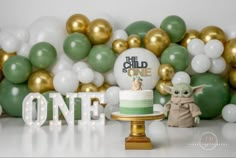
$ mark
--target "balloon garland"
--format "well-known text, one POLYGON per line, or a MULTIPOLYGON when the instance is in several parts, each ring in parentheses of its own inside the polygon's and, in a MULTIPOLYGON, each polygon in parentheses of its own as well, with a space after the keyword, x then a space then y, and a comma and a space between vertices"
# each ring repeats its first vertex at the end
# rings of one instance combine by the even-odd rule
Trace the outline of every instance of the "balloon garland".
MULTIPOLYGON (((203 114, 202 118, 213 118, 220 114, 223 108, 223 118, 228 121, 232 122, 236 121, 234 117, 228 116, 231 111, 235 110, 236 102, 232 101, 230 105, 224 106, 230 102, 230 89, 236 88, 236 37, 232 36, 228 40, 224 31, 220 28, 216 26, 207 26, 200 30, 187 29, 185 22, 181 17, 174 15, 168 16, 161 21, 160 26, 156 26, 148 21, 137 21, 130 24, 124 29, 113 30, 113 23, 106 19, 97 19, 91 20, 86 16, 82 14, 74 14, 69 17, 65 23, 56 17, 42 17, 33 22, 28 29, 14 27, 2 29, 0 33, 0 103, 6 113, 11 116, 21 117, 22 109, 21 103, 26 95, 30 92, 37 92, 42 93, 49 102, 48 109, 48 119, 52 118, 52 104, 50 103, 48 95, 50 91, 56 91, 65 94, 69 92, 105 92, 105 99, 107 104, 104 110, 108 119, 110 113, 118 108, 118 97, 120 89, 128 89, 128 79, 123 75, 131 75, 131 73, 144 75, 144 86, 148 89, 154 89, 154 103, 163 105, 170 98, 163 89, 163 85, 170 85, 182 82, 190 83, 195 86, 205 84, 206 86, 201 95, 195 96, 195 100, 199 105, 203 114), (125 66, 122 64, 123 60, 127 60, 123 74, 117 71, 125 66), (132 54, 130 59, 126 59, 122 59, 122 54, 132 54), (151 69, 147 65, 152 64, 151 69)), ((80 111, 80 100, 76 101, 76 110, 80 111)), ((77 120, 81 116, 75 116, 77 120)))

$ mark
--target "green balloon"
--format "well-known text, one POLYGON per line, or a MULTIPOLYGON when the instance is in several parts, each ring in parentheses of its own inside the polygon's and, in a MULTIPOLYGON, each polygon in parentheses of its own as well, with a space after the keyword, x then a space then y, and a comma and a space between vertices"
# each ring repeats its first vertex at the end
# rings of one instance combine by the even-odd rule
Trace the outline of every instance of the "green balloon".
MULTIPOLYGON (((75 120, 81 120, 81 99, 79 98, 75 98, 74 103, 75 103, 74 108, 74 114, 75 120)), ((69 107, 69 100, 66 96, 64 99, 68 107, 69 107)))
POLYGON ((22 56, 13 56, 6 61, 3 66, 3 73, 7 80, 8 80, 14 83, 22 83, 26 81, 29 77, 31 73, 32 69, 32 66, 29 60, 26 58, 22 56))
POLYGON ((192 86, 196 86, 205 85, 205 86, 202 91, 202 92, 194 94, 194 99, 196 104, 199 106, 202 113, 201 118, 206 119, 210 119, 215 117, 221 114, 221 112, 224 106, 229 103, 230 99, 230 89, 228 85, 220 76, 214 74, 208 73, 204 73, 206 74, 201 74, 195 75, 192 77, 191 82, 192 86))
POLYGON ((95 45, 91 50, 88 57, 88 62, 92 68, 96 71, 103 73, 104 73, 112 69, 115 61, 116 60, 116 56, 112 49, 109 46, 105 45, 95 45))
POLYGON ((53 65, 56 60, 57 55, 56 48, 55 50, 54 46, 47 42, 40 42, 36 44, 31 48, 29 58, 33 66, 37 68, 44 69, 45 69, 53 65))
POLYGON ((186 48, 176 44, 172 44, 167 48, 165 49, 161 56, 161 64, 168 64, 172 65, 176 73, 178 71, 183 71, 187 68, 190 63, 190 59, 189 54, 186 48))
POLYGON ((171 16, 169 16, 164 19, 161 23, 160 28, 164 30, 169 36, 171 40, 171 42, 175 43, 181 41, 181 38, 182 40, 186 32, 186 25, 184 21, 181 17, 173 15, 171 16))
POLYGON ((128 25, 125 29, 125 31, 126 31, 128 35, 137 34, 135 35, 141 36, 139 37, 143 40, 144 37, 149 30, 156 27, 155 25, 149 22, 145 21, 138 21, 134 22, 128 25))
POLYGON ((236 104, 236 93, 234 94, 232 94, 230 102, 230 104, 236 104))
POLYGON ((24 97, 30 93, 30 91, 26 83, 19 84, 15 84, 10 82, 6 79, 4 79, 0 84, 0 103, 4 111, 9 115, 15 117, 22 117, 22 104, 24 97))
POLYGON ((154 95, 153 102, 155 104, 159 104, 164 105, 170 100, 171 96, 172 95, 164 95, 160 94, 157 90, 154 90, 153 95, 154 95))
POLYGON ((66 55, 73 60, 79 60, 83 59, 88 56, 90 50, 92 46, 89 40, 86 35, 85 35, 81 33, 73 33, 69 35, 64 42, 64 43, 63 47, 66 55))

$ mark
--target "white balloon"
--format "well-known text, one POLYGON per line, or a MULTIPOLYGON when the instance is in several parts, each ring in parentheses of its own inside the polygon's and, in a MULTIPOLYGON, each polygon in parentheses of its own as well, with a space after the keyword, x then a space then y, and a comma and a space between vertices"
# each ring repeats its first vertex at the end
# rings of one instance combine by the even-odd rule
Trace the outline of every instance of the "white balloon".
POLYGON ((98 108, 98 116, 94 116, 94 115, 91 111, 91 118, 95 120, 99 119, 101 113, 104 113, 104 107, 101 105, 99 105, 98 108))
POLYGON ((104 82, 104 76, 100 73, 95 71, 94 74, 94 78, 92 82, 98 87, 102 86, 104 82))
POLYGON ((23 56, 27 58, 29 58, 30 51, 32 47, 29 43, 23 43, 20 48, 17 52, 17 55, 19 55, 23 56))
POLYGON ((228 36, 228 39, 236 38, 236 27, 232 25, 230 26, 228 26, 224 28, 224 31, 226 35, 227 38, 228 36))
POLYGON ((7 37, 12 36, 9 32, 3 31, 1 31, 0 34, 0 43, 1 45, 2 41, 4 41, 7 37))
POLYGON ((119 111, 119 107, 117 104, 116 106, 107 104, 105 108, 104 109, 105 117, 109 120, 111 120, 111 114, 114 112, 118 112, 119 111))
POLYGON ((115 86, 111 86, 113 87, 108 88, 105 93, 105 98, 104 96, 105 101, 107 104, 111 104, 114 105, 119 104, 119 96, 120 88, 115 86))
POLYGON ((125 30, 121 29, 120 29, 118 30, 117 30, 113 32, 113 36, 112 37, 113 41, 117 39, 120 39, 127 40, 128 36, 128 35, 125 30))
POLYGON ((112 70, 105 73, 104 74, 105 82, 109 84, 109 85, 113 85, 113 86, 117 85, 117 84, 113 71, 112 70))
POLYGON ((219 74, 225 71, 226 67, 226 63, 223 57, 218 57, 220 58, 211 59, 211 66, 209 70, 210 72, 215 74, 219 74))
POLYGON ((209 58, 217 58, 221 56, 223 54, 224 48, 223 43, 218 40, 213 39, 213 40, 208 41, 207 44, 206 44, 204 49, 206 54, 209 58))
POLYGON ((54 75, 55 74, 59 72, 67 70, 71 70, 72 69, 73 61, 66 56, 65 54, 61 54, 58 58, 55 64, 52 66, 51 71, 54 75))
POLYGON ((131 89, 132 82, 132 78, 134 78, 130 75, 130 71, 133 71, 135 76, 140 76, 142 79, 142 89, 149 90, 155 88, 156 84, 159 79, 158 73, 157 72, 160 65, 160 63, 158 59, 153 53, 146 49, 142 48, 132 48, 125 51, 120 55, 118 57, 116 60, 114 67, 114 75, 118 84, 119 85, 121 89, 131 89))
POLYGON ((41 17, 32 23, 29 28, 30 36, 30 43, 33 45, 39 42, 46 41, 44 42, 48 42, 53 45, 56 49, 58 54, 59 54, 63 52, 63 44, 66 37, 66 33, 65 26, 64 22, 59 19, 55 17, 49 17, 45 16, 47 17, 41 17))
POLYGON ((163 113, 165 112, 164 107, 160 104, 154 104, 153 106, 153 110, 156 111, 163 113))
POLYGON ((53 80, 53 84, 56 91, 59 92, 64 95, 67 93, 71 93, 76 91, 79 85, 79 83, 75 74, 73 71, 65 70, 67 71, 62 71, 57 73, 54 77, 53 80))
POLYGON ((80 62, 75 62, 77 63, 73 64, 72 70, 77 73, 80 73, 78 72, 85 68, 88 68, 90 66, 88 64, 82 61, 78 61, 80 62))
POLYGON ((85 83, 89 83, 93 81, 94 79, 94 73, 92 69, 87 67, 88 68, 85 68, 79 71, 79 73, 77 73, 77 80, 78 78, 80 82, 85 83))
POLYGON ((185 83, 190 84, 191 83, 191 79, 188 73, 187 73, 183 71, 178 71, 180 72, 176 72, 172 79, 172 84, 175 85, 181 83, 185 83))
POLYGON ((19 40, 14 36, 9 34, 8 36, 4 38, 5 39, 1 41, 1 46, 3 50, 9 53, 13 53, 18 51, 20 48, 21 44, 20 40, 19 40))
POLYGON ((233 122, 231 123, 236 122, 236 105, 234 104, 229 104, 225 106, 222 111, 222 116, 224 120, 228 122, 233 122))
POLYGON ((197 39, 192 39, 189 43, 187 47, 188 50, 190 54, 192 54, 194 56, 199 54, 203 54, 204 52, 204 47, 205 45, 203 41, 199 39, 195 38, 197 39))
POLYGON ((210 66, 211 66, 211 62, 209 58, 207 58, 209 57, 203 54, 199 54, 201 55, 196 55, 192 60, 191 65, 193 70, 198 73, 203 73, 209 70, 210 66))
POLYGON ((7 26, 3 28, 4 31, 10 33, 10 34, 15 36, 16 38, 22 42, 27 43, 29 40, 29 32, 26 28, 13 25, 9 26, 7 26))

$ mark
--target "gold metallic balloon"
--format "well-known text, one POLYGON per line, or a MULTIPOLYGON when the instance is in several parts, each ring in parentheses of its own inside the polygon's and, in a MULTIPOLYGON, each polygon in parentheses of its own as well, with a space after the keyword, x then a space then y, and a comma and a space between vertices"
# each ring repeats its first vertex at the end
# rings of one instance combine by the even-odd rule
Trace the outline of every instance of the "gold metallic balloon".
POLYGON ((226 42, 224 50, 223 56, 227 63, 233 67, 236 67, 236 38, 234 38, 226 42))
POLYGON ((86 84, 81 84, 81 86, 79 90, 79 92, 97 92, 98 90, 98 89, 94 84, 90 83, 86 84))
POLYGON ((102 86, 98 87, 98 92, 104 92, 110 87, 112 86, 107 83, 104 83, 102 86))
POLYGON ((106 104, 104 103, 100 103, 100 101, 98 98, 91 98, 91 103, 94 104, 92 103, 96 101, 99 102, 99 104, 105 108, 106 104))
POLYGON ((131 48, 137 48, 141 47, 142 42, 141 38, 137 35, 133 34, 134 35, 130 35, 127 40, 128 42, 128 47, 131 48))
POLYGON ((202 40, 206 43, 210 40, 215 39, 219 40, 223 43, 225 43, 227 39, 226 38, 224 31, 220 28, 216 26, 208 26, 204 28, 203 28, 200 33, 200 36, 199 36, 201 40, 202 40))
POLYGON ((168 95, 168 93, 164 90, 164 86, 172 86, 172 82, 170 81, 159 80, 156 86, 156 91, 157 89, 159 93, 163 95, 168 95))
POLYGON ((76 32, 80 33, 84 33, 85 34, 90 21, 89 20, 85 15, 81 14, 75 14, 71 16, 70 16, 66 23, 66 27, 67 31, 69 34, 72 33, 76 32))
POLYGON ((34 72, 33 72, 30 77, 28 81, 28 85, 29 89, 33 92, 39 92, 41 93, 52 90, 54 89, 53 84, 53 77, 48 71, 44 70, 38 70, 34 72))
POLYGON ((165 48, 167 48, 170 43, 170 39, 167 33, 163 31, 164 30, 158 28, 154 28, 154 29, 149 30, 145 36, 144 39, 144 43, 146 48, 152 52, 158 57, 160 57, 165 48))
POLYGON ((112 34, 112 29, 111 25, 107 20, 103 19, 95 19, 94 21, 90 22, 90 23, 87 29, 87 35, 90 40, 93 44, 103 44, 107 42, 110 38, 112 34))
POLYGON ((16 55, 16 53, 8 53, 1 49, 0 50, 0 68, 1 70, 3 68, 3 64, 11 57, 16 55))
POLYGON ((158 74, 162 80, 168 81, 171 80, 174 75, 175 71, 174 73, 174 68, 169 64, 161 64, 158 70, 158 74))
POLYGON ((112 46, 113 51, 119 54, 120 54, 124 51, 128 49, 128 44, 126 40, 120 39, 116 39, 118 40, 113 41, 112 46))
POLYGON ((197 30, 189 29, 191 30, 187 30, 187 32, 186 32, 184 37, 181 41, 181 45, 187 48, 188 43, 193 39, 195 38, 199 38, 200 34, 197 30))
POLYGON ((236 69, 234 68, 235 69, 231 69, 229 73, 229 83, 231 87, 236 88, 236 69))

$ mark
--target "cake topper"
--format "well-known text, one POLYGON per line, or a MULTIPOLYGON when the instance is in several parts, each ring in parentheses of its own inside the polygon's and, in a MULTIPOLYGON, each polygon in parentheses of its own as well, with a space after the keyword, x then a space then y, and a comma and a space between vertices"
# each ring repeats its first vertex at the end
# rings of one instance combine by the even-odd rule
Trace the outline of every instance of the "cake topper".
POLYGON ((142 90, 142 81, 143 81, 140 75, 136 76, 132 76, 133 79, 132 84, 132 88, 130 89, 135 90, 142 90))
POLYGON ((165 91, 171 94, 171 98, 169 102, 164 105, 165 113, 166 116, 169 115, 168 118, 168 123, 167 121, 168 126, 177 127, 181 127, 185 128, 189 127, 193 127, 199 124, 200 120, 199 116, 201 115, 201 112, 199 108, 194 102, 192 95, 195 93, 200 92, 204 87, 204 85, 199 86, 195 87, 192 87, 188 84, 184 83, 180 83, 173 86, 174 87, 166 86, 164 87, 165 91))

